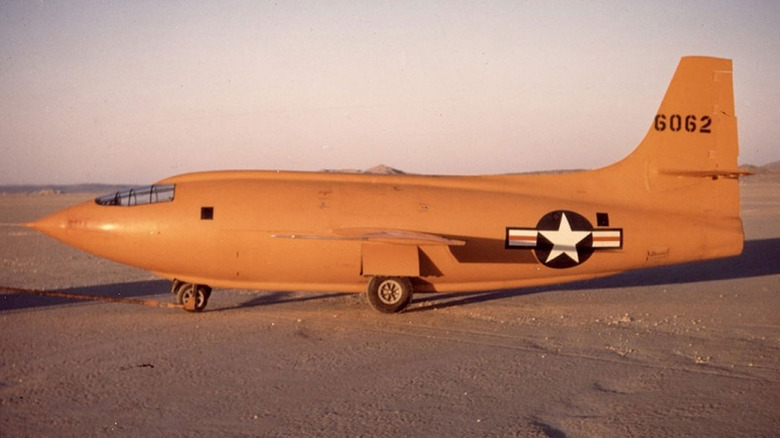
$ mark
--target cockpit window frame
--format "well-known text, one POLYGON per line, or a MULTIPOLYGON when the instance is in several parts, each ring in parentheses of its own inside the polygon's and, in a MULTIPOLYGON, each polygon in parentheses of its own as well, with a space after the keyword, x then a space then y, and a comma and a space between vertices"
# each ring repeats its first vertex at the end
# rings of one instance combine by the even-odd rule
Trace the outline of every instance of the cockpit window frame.
POLYGON ((102 206, 117 206, 128 207, 153 204, 173 201, 175 197, 175 184, 162 184, 137 187, 128 190, 120 191, 95 198, 95 204, 102 206))

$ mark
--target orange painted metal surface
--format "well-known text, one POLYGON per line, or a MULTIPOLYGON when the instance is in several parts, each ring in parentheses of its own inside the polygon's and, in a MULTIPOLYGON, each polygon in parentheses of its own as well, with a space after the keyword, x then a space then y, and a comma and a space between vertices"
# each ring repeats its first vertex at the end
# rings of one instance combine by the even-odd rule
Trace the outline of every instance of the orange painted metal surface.
POLYGON ((204 172, 172 177, 156 184, 169 190, 157 198, 129 205, 100 205, 94 201, 78 205, 29 224, 50 236, 94 254, 151 271, 169 279, 224 288, 363 292, 369 276, 410 276, 416 291, 469 291, 503 289, 592 278, 640 268, 738 255, 744 242, 739 214, 738 147, 730 60, 700 57, 683 57, 645 139, 628 158, 599 170, 554 174, 477 176, 428 176, 249 171, 204 172))

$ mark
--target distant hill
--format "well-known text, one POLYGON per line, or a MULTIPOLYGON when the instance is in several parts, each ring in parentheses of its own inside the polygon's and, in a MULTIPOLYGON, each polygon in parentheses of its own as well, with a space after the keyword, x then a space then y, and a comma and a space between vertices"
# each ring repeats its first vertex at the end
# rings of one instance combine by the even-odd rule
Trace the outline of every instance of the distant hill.
POLYGON ((742 169, 751 172, 756 175, 765 174, 776 174, 780 173, 780 161, 776 161, 762 166, 750 165, 743 165, 739 167, 742 169))
POLYGON ((365 170, 363 173, 372 174, 391 174, 389 175, 405 174, 406 172, 400 170, 395 168, 380 164, 380 165, 375 166, 365 170))
POLYGON ((774 172, 780 172, 780 161, 776 161, 762 166, 765 170, 768 170, 774 172))
POLYGON ((376 174, 395 175, 406 174, 406 172, 400 170, 386 165, 381 164, 365 170, 351 169, 326 169, 322 171, 329 173, 348 173, 371 174, 376 174))
POLYGON ((76 184, 74 185, 10 185, 0 186, 0 194, 18 194, 39 195, 43 196, 48 195, 70 193, 110 193, 135 187, 131 185, 90 184, 76 184))

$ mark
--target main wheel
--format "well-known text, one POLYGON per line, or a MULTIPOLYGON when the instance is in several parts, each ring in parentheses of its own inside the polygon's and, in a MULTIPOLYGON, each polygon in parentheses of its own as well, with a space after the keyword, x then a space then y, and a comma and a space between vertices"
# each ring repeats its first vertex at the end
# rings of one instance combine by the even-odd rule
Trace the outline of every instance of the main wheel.
POLYGON ((404 310, 411 301, 413 290, 410 279, 405 277, 372 277, 368 283, 367 292, 367 298, 372 307, 381 312, 386 313, 396 313, 404 310))
POLYGON ((183 305, 185 310, 192 312, 200 312, 206 307, 211 291, 211 287, 204 285, 197 285, 189 283, 183 283, 178 287, 177 296, 177 303, 183 305))

